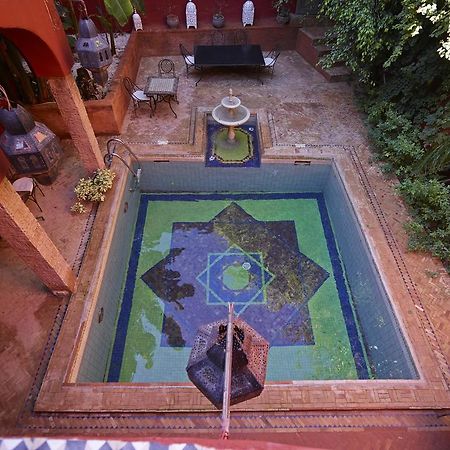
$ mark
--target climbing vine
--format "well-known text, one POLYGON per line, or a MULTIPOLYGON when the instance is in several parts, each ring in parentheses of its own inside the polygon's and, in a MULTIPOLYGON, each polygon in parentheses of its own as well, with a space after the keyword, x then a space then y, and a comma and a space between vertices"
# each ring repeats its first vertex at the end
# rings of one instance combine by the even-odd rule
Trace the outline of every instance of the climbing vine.
POLYGON ((450 2, 446 0, 438 0, 434 3, 420 0, 351 0, 324 0, 322 4, 321 15, 332 21, 333 27, 327 35, 326 40, 332 51, 324 57, 322 62, 323 66, 330 66, 338 62, 343 62, 353 71, 361 82, 375 84, 384 80, 386 70, 406 54, 419 52, 433 42, 437 43, 436 52, 441 58, 450 60, 450 2))
POLYGON ((410 236, 409 246, 414 250, 427 250, 442 260, 450 270, 450 81, 450 0, 425 1, 419 0, 324 0, 321 14, 331 20, 333 25, 326 37, 326 42, 332 51, 321 61, 324 66, 330 66, 339 62, 345 63, 354 73, 360 103, 367 116, 368 133, 376 156, 385 171, 394 173, 400 181, 399 190, 410 209, 412 218, 405 226, 410 236))

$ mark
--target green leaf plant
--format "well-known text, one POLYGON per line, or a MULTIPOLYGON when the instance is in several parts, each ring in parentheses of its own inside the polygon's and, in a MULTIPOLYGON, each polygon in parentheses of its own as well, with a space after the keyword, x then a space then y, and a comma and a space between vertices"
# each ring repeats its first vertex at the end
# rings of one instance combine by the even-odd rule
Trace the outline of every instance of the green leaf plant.
POLYGON ((107 168, 102 169, 97 169, 92 177, 85 178, 81 178, 74 189, 78 201, 71 207, 71 212, 83 213, 87 211, 85 206, 86 202, 92 202, 96 203, 104 201, 106 197, 105 193, 112 188, 114 178, 116 174, 107 168))

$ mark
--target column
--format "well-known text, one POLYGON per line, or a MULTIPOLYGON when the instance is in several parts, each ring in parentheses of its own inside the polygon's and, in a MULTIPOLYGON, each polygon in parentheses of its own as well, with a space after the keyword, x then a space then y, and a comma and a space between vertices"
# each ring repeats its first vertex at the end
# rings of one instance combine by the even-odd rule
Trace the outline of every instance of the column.
POLYGON ((53 293, 57 295, 75 291, 76 278, 70 267, 34 216, 16 192, 8 179, 4 178, 0 183, 0 235, 10 245, 29 267, 53 293))
POLYGON ((81 161, 83 165, 88 172, 92 172, 99 168, 104 167, 102 155, 85 107, 77 86, 71 73, 64 77, 52 78, 48 80, 51 90, 62 116, 67 126, 72 139, 77 150, 81 161))

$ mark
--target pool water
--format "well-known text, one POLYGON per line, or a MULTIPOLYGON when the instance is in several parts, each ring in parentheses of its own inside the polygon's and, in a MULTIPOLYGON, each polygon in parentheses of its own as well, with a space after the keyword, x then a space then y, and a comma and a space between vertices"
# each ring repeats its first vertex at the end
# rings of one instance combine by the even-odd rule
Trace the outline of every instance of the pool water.
POLYGON ((370 376, 369 366, 360 339, 330 221, 322 194, 314 193, 262 194, 142 194, 122 304, 109 368, 108 381, 137 382, 188 381, 185 368, 197 330, 200 326, 227 317, 227 302, 235 303, 235 312, 267 340, 270 346, 267 380, 316 379, 364 379, 370 376))
POLYGON ((140 192, 124 189, 112 232, 97 297, 94 304, 90 323, 79 357, 77 382, 188 382, 186 368, 195 334, 200 326, 227 318, 227 302, 234 302, 236 313, 270 343, 267 381, 369 379, 418 379, 418 374, 406 341, 363 231, 335 163, 322 161, 311 165, 266 163, 258 167, 207 167, 204 162, 147 162, 143 163, 140 192))

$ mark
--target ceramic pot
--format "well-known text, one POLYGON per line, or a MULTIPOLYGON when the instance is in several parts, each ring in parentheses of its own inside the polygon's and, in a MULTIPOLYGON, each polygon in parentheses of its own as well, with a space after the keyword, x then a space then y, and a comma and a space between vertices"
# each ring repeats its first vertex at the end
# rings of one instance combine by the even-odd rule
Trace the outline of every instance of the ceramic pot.
POLYGON ((221 14, 214 14, 213 17, 212 23, 215 28, 222 28, 224 25, 224 16, 221 14))
POLYGON ((179 24, 179 19, 177 15, 173 14, 168 14, 166 18, 166 21, 169 28, 177 28, 179 24))
POLYGON ((276 22, 279 24, 287 24, 289 21, 289 15, 281 14, 277 14, 276 18, 276 22))

